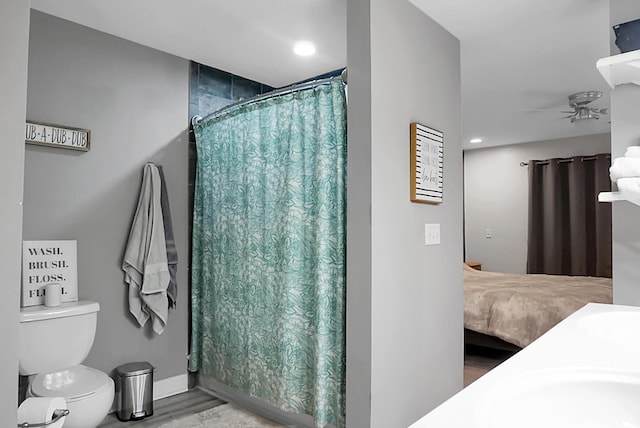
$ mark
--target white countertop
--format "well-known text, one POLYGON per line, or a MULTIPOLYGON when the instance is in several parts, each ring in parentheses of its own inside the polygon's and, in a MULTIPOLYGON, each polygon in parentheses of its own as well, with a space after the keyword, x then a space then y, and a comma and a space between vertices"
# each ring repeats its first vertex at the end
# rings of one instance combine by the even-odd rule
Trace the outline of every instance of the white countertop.
POLYGON ((626 306, 590 303, 564 320, 534 342, 417 421, 409 428, 443 427, 488 428, 545 426, 543 427, 640 427, 640 308, 626 306))

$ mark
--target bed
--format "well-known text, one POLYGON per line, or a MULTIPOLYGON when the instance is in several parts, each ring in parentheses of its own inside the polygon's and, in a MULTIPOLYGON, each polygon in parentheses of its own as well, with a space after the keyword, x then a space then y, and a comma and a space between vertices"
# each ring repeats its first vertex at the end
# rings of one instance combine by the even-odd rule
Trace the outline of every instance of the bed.
POLYGON ((610 278, 532 274, 499 273, 477 270, 463 264, 464 278, 464 312, 465 344, 478 345, 513 350, 525 347, 559 322, 589 302, 600 303, 612 303, 612 282, 610 278))

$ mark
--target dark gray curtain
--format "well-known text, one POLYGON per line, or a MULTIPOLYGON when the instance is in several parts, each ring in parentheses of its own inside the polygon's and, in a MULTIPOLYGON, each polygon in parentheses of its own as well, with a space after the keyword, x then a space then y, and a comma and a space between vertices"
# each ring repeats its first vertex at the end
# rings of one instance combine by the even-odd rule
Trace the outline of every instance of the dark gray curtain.
POLYGON ((527 273, 535 273, 611 277, 612 272, 611 203, 598 203, 598 192, 610 191, 611 185, 609 176, 610 154, 599 154, 594 156, 576 156, 565 159, 533 160, 529 161, 529 216, 527 273))

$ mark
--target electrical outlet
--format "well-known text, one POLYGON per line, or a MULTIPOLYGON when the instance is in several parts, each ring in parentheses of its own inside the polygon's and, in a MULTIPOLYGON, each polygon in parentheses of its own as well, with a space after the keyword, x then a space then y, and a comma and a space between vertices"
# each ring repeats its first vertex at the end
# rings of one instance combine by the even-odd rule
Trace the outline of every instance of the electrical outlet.
POLYGON ((440 245, 440 224, 425 224, 425 245, 429 246, 432 245, 440 245))

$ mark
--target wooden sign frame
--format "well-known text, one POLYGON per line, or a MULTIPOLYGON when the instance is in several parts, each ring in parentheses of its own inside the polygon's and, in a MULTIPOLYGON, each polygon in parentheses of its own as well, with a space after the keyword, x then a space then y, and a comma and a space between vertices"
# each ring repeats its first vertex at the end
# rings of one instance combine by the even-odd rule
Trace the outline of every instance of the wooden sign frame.
POLYGON ((414 122, 410 124, 410 199, 412 202, 437 204, 443 202, 443 153, 444 135, 442 132, 418 123, 414 122))
POLYGON ((45 123, 26 121, 25 128, 25 142, 29 144, 83 151, 90 151, 91 130, 87 129, 75 128, 45 123))

